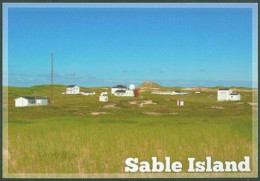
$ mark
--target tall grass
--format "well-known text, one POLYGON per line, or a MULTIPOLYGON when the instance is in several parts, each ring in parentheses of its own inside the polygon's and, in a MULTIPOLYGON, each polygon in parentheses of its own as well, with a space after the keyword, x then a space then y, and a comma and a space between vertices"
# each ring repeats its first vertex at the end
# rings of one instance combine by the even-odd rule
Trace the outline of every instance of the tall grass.
MULTIPOLYGON (((251 92, 243 93, 241 103, 233 102, 216 102, 216 92, 204 92, 198 96, 193 93, 183 96, 168 96, 152 95, 148 92, 142 93, 143 99, 151 99, 158 104, 146 105, 142 108, 137 105, 128 104, 128 100, 137 100, 141 98, 122 98, 110 96, 109 103, 98 103, 98 95, 92 96, 64 95, 60 94, 65 87, 56 87, 54 106, 35 107, 15 108, 12 101, 20 92, 14 88, 9 93, 9 130, 8 134, 9 169, 9 173, 124 173, 125 159, 129 157, 136 157, 140 160, 150 160, 153 155, 162 160, 167 156, 182 162, 185 172, 187 167, 187 158, 192 157, 203 160, 207 155, 216 160, 241 160, 245 156, 251 156, 252 150, 252 106, 247 104, 251 99, 251 92), (177 107, 176 102, 180 97, 185 100, 185 107, 177 107), (117 108, 103 108, 104 104, 116 103, 117 108), (102 111, 108 114, 95 116, 90 114, 94 111, 102 111), (148 115, 144 112, 156 112, 161 114, 155 115, 148 115), (223 109, 211 108, 214 106, 225 108, 223 109)), ((34 88, 38 95, 43 95, 48 91, 48 87, 42 87, 38 89, 34 88)), ((33 92, 29 88, 24 88, 22 93, 33 92)), ((92 89, 97 92, 102 89, 92 89)))

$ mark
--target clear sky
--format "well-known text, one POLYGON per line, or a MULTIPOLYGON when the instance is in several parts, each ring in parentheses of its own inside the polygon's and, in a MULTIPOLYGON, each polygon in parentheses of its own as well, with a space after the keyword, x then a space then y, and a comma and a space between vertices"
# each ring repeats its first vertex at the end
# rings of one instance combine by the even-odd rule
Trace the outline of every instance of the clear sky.
POLYGON ((138 85, 144 81, 153 81, 166 86, 251 86, 252 78, 252 9, 246 8, 124 8, 9 8, 8 13, 8 67, 9 85, 20 86, 28 86, 50 83, 50 53, 54 52, 54 84, 75 84, 88 87, 93 86, 109 86, 119 84, 127 84, 134 83, 138 85))

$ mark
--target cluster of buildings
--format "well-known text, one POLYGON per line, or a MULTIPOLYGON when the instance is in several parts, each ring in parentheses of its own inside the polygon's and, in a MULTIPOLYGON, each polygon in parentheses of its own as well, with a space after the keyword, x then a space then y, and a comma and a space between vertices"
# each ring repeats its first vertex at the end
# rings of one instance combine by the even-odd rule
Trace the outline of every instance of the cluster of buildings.
MULTIPOLYGON (((15 107, 37 106, 42 105, 48 105, 49 101, 50 100, 46 97, 38 96, 24 96, 15 99, 15 107)), ((115 96, 133 97, 137 95, 138 92, 134 84, 130 84, 129 87, 121 85, 118 85, 111 88, 111 94, 115 96)), ((220 101, 239 101, 241 98, 240 94, 232 91, 231 89, 227 88, 220 88, 222 89, 218 89, 217 96, 217 100, 220 101)), ((95 95, 95 92, 91 91, 84 92, 80 92, 80 87, 75 85, 70 85, 66 87, 66 92, 62 94, 68 94, 68 95, 72 94, 91 95, 95 95)), ((188 93, 186 92, 174 91, 153 91, 150 93, 154 94, 167 95, 184 95, 188 93)), ((99 97, 99 101, 102 102, 107 102, 108 100, 108 92, 107 92, 102 91, 99 97)), ((184 100, 177 100, 177 105, 179 106, 183 106, 184 104, 184 100)), ((201 92, 195 92, 197 94, 201 92)))

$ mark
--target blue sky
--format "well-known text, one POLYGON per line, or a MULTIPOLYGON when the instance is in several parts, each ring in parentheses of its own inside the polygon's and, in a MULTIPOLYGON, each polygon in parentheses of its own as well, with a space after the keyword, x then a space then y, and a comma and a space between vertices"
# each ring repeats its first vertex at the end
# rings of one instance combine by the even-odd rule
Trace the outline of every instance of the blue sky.
POLYGON ((8 84, 16 86, 27 86, 43 84, 50 84, 50 53, 54 52, 54 84, 75 84, 88 87, 95 86, 109 86, 119 84, 128 84, 132 83, 139 84, 145 81, 153 81, 166 86, 251 86, 252 78, 252 10, 248 8, 122 8, 8 8, 8 84))

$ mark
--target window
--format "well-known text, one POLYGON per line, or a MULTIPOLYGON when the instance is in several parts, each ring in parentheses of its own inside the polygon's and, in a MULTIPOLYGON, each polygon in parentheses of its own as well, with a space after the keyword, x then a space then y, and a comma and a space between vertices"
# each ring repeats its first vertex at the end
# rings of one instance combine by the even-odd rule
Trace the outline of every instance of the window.
POLYGON ((28 103, 31 104, 35 104, 35 100, 28 100, 28 103))

